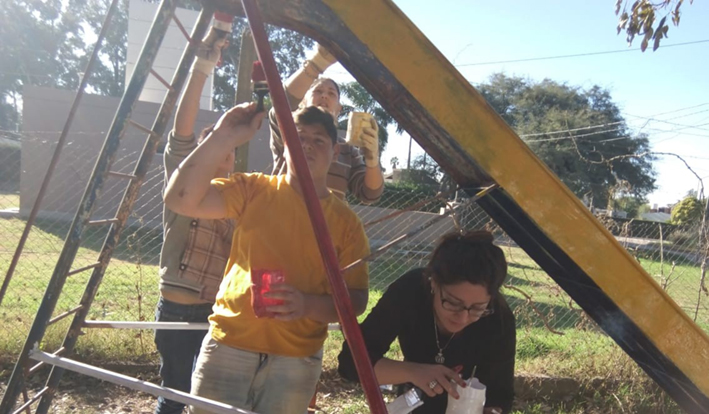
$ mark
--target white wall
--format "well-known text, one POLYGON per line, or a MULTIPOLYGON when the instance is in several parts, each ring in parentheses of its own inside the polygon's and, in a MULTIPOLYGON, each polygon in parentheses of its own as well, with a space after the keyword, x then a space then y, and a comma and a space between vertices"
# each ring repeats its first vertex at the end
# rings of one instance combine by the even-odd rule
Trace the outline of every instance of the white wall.
MULTIPOLYGON (((132 73, 150 29, 159 4, 155 3, 148 3, 141 0, 130 0, 129 9, 129 25, 126 74, 126 85, 128 85, 132 73)), ((187 40, 173 20, 170 24, 153 65, 153 69, 167 82, 171 81, 182 54, 187 44, 187 40)), ((152 75, 149 75, 139 99, 146 102, 161 103, 166 93, 166 87, 152 75)), ((200 12, 196 11, 178 8, 175 14, 189 34, 196 22, 200 12)), ((202 93, 200 104, 202 109, 212 110, 212 99, 213 77, 210 76, 202 93)))

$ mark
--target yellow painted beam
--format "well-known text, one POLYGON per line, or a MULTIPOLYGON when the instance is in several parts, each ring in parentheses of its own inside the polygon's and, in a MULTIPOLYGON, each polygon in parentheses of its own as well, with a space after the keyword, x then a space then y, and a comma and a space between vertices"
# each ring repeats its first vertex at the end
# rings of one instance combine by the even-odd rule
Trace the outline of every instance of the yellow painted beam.
POLYGON ((488 105, 482 97, 391 1, 383 0, 323 0, 353 33, 466 152, 481 167, 499 184, 530 217, 603 291, 705 395, 709 395, 709 338, 678 306, 577 199, 488 105))

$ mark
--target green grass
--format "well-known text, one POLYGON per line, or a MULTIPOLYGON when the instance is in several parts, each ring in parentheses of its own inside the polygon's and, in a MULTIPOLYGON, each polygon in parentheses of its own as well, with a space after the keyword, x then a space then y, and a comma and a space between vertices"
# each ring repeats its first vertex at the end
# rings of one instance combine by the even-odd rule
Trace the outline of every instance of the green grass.
MULTIPOLYGON (((573 378, 590 384, 596 378, 618 380, 627 385, 625 389, 569 401, 536 401, 520 408, 521 412, 543 413, 558 412, 675 412, 662 393, 655 393, 651 399, 645 390, 653 385, 648 378, 569 298, 520 248, 506 247, 505 251, 509 264, 508 288, 504 290, 518 321, 517 373, 573 378), (639 407, 640 411, 621 411, 619 401, 623 407, 639 407)), ((158 297, 158 273, 157 262, 161 236, 158 231, 127 229, 115 251, 89 315, 89 319, 124 320, 151 320, 158 297)), ((31 233, 5 299, 0 307, 0 322, 3 326, 0 341, 0 359, 7 364, 13 360, 22 345, 57 259, 69 226, 40 219, 31 233)), ((98 364, 116 363, 158 363, 151 331, 88 329, 78 342, 77 355, 83 360, 98 364)), ((336 374, 337 357, 343 340, 341 333, 333 332, 324 347, 324 367, 321 405, 338 408, 335 412, 361 413, 367 410, 359 387, 344 383, 336 374)), ((421 255, 386 254, 371 265, 371 289, 368 310, 378 301, 384 288, 404 271, 421 265, 421 255)), ((684 308, 692 304, 689 292, 696 292, 700 269, 689 265, 675 265, 668 291, 684 308)), ((0 219, 0 272, 5 273, 25 223, 19 219, 0 219)), ((55 313, 70 309, 78 303, 90 271, 68 278, 55 313)), ((91 229, 77 254, 74 268, 94 262, 103 242, 103 235, 99 229, 91 229)), ((70 319, 48 329, 44 344, 48 350, 57 349, 70 319)), ((641 257, 640 262, 658 281, 670 272, 671 264, 641 257)), ((388 355, 394 358, 402 358, 396 342, 388 355)), ((705 306, 699 322, 707 330, 707 312, 705 306)))
POLYGON ((0 210, 3 210, 13 208, 20 208, 20 198, 19 194, 4 193, 0 193, 0 210))
MULTIPOLYGON (((4 327, 0 341, 0 359, 6 361, 14 359, 23 343, 57 261, 68 225, 53 225, 46 221, 39 220, 29 236, 0 309, 0 323, 4 327)), ((154 262, 159 251, 155 251, 155 235, 144 231, 129 231, 117 248, 89 313, 88 319, 129 320, 152 320, 158 297, 158 269, 156 264, 142 264, 140 258, 147 254, 151 257, 149 263, 154 262)), ((152 331, 139 332, 124 330, 89 330, 78 343, 77 350, 82 355, 107 362, 129 360, 153 359, 152 331)), ((15 246, 24 227, 25 221, 17 219, 0 219, 0 232, 4 235, 14 235, 16 238, 6 237, 0 241, 0 272, 5 275, 15 250, 15 246)), ((90 270, 67 278, 54 314, 71 309, 78 304, 90 275, 90 270)), ((102 244, 103 235, 93 229, 88 232, 87 240, 78 251, 72 269, 95 262, 102 244)), ((70 318, 48 329, 45 341, 48 349, 57 348, 61 342, 70 318)))

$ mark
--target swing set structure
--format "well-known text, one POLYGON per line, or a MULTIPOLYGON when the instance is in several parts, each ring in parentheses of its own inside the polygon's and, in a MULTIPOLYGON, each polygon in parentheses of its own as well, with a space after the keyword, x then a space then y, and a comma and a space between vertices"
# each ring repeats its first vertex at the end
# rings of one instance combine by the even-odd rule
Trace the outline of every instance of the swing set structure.
MULTIPOLYGON (((68 359, 83 329, 108 326, 86 319, 112 255, 185 82, 200 39, 204 37, 215 10, 248 18, 259 59, 263 64, 276 113, 300 177, 304 177, 305 200, 324 261, 345 338, 350 344, 371 412, 381 414, 386 411, 346 290, 300 146, 296 144, 297 137, 264 28, 264 22, 297 31, 323 44, 352 75, 474 200, 634 361, 688 413, 709 413, 709 338, 663 290, 489 106, 481 96, 390 0, 202 0, 202 10, 188 42, 171 82, 165 81, 151 67, 171 19, 175 19, 176 0, 162 0, 104 143, 32 325, 0 403, 0 414, 29 412, 36 403, 36 413, 47 413, 64 370, 74 371, 219 413, 249 413, 242 409, 159 386, 68 359), (131 121, 131 114, 146 80, 152 73, 168 89, 152 127, 131 121), (127 128, 137 128, 148 136, 131 175, 110 170, 127 128), (126 180, 126 187, 113 219, 92 220, 91 214, 107 176, 126 180), (109 227, 97 260, 90 265, 72 268, 85 229, 96 226, 109 227), (79 304, 64 313, 53 314, 67 278, 90 270, 91 274, 79 304), (50 353, 40 349, 47 327, 69 317, 74 317, 60 348, 50 353), (27 388, 28 378, 45 365, 53 366, 44 387, 30 396, 27 388)), ((50 177, 119 0, 113 0, 46 175, 50 177)), ((46 178, 17 249, 21 251, 47 185, 46 178)), ((204 329, 204 325, 187 327, 178 323, 162 323, 160 329, 204 329)), ((112 327, 137 327, 140 323, 111 323, 112 327)), ((9 275, 17 264, 18 253, 11 264, 9 275)))

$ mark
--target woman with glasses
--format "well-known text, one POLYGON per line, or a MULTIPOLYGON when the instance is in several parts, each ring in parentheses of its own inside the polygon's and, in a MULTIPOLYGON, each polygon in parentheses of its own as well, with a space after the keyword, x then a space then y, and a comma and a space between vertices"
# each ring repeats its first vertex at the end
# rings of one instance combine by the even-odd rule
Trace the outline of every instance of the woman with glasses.
MULTIPOLYGON (((504 298, 499 292, 507 273, 507 264, 502 250, 493 244, 493 236, 487 231, 472 231, 464 234, 452 233, 443 237, 435 249, 427 267, 409 271, 391 284, 361 326, 363 335, 379 384, 413 384, 424 392, 423 405, 413 412, 417 414, 444 414, 447 406, 447 392, 457 399, 456 383, 464 387, 463 379, 475 375, 487 388, 484 414, 507 413, 512 408, 516 336, 514 317, 504 298), (393 342, 398 338, 404 361, 398 361, 385 356, 393 342)), ((347 379, 357 382, 358 378, 348 345, 345 343, 339 357, 339 373, 347 379)))

